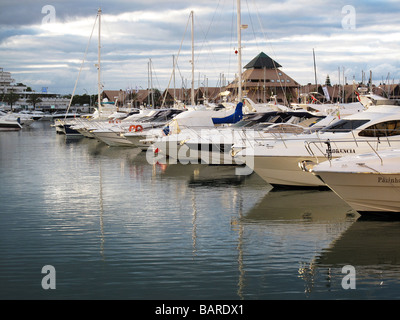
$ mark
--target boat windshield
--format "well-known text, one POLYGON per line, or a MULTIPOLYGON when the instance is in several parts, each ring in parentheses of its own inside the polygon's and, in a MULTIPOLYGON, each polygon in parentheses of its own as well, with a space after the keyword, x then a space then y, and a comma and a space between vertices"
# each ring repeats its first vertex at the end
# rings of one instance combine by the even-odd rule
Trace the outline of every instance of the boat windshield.
POLYGON ((320 131, 323 132, 337 132, 339 133, 350 132, 355 129, 370 121, 371 120, 366 120, 358 119, 354 120, 350 119, 343 119, 329 126, 322 130, 320 131))
POLYGON ((171 119, 175 116, 183 111, 184 110, 163 110, 165 111, 160 111, 151 117, 149 117, 145 120, 142 121, 144 122, 163 122, 167 121, 171 119))
POLYGON ((232 127, 247 127, 247 128, 251 127, 257 129, 264 128, 272 124, 277 123, 287 123, 296 124, 311 118, 325 118, 323 117, 316 117, 309 113, 305 112, 269 112, 267 113, 251 114, 247 115, 240 121, 233 125, 232 127))
POLYGON ((234 124, 232 127, 254 127, 261 123, 276 123, 285 122, 288 116, 282 113, 276 112, 268 112, 270 113, 250 114, 246 116, 240 121, 234 124))
POLYGON ((266 118, 272 117, 276 116, 276 112, 272 112, 274 113, 266 114, 261 113, 259 114, 253 114, 245 115, 242 120, 232 125, 232 127, 251 127, 258 123, 266 118))
POLYGON ((400 120, 390 120, 392 121, 387 121, 375 124, 365 129, 359 133, 359 136, 370 137, 385 137, 396 136, 400 135, 400 120))

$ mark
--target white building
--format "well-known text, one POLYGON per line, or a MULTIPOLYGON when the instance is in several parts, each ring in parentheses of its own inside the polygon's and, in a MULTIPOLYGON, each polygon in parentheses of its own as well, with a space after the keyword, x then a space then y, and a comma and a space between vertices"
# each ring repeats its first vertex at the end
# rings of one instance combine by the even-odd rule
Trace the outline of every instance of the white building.
POLYGON ((33 104, 29 102, 32 96, 39 95, 41 102, 36 103, 36 109, 41 110, 46 110, 50 111, 63 110, 67 109, 70 99, 61 97, 61 95, 47 92, 47 88, 41 92, 27 91, 27 86, 20 84, 13 84, 15 80, 12 77, 10 72, 5 72, 3 68, 0 68, 0 105, 3 105, 3 107, 7 108, 7 104, 1 101, 2 96, 12 92, 19 95, 19 100, 13 104, 13 108, 17 109, 19 108, 24 109, 29 108, 33 108, 33 104))
POLYGON ((13 92, 18 93, 26 91, 27 87, 23 85, 14 85, 13 83, 15 80, 11 78, 11 73, 9 72, 5 72, 0 66, 0 94, 6 94, 10 92, 13 92))

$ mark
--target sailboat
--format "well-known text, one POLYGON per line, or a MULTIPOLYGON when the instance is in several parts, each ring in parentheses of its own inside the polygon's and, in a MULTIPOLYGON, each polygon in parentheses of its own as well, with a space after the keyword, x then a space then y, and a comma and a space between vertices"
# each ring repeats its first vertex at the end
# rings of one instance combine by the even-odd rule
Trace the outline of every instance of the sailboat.
POLYGON ((146 123, 132 123, 124 128, 121 124, 106 131, 101 132, 98 130, 93 132, 99 138, 101 134, 101 140, 109 145, 116 146, 132 146, 139 147, 145 150, 152 145, 158 140, 176 133, 187 128, 191 130, 197 130, 203 128, 212 128, 218 123, 229 123, 236 122, 242 118, 242 104, 237 108, 224 106, 223 108, 212 106, 195 106, 194 79, 194 12, 191 10, 189 18, 191 22, 192 57, 191 64, 192 67, 191 104, 183 109, 168 109, 171 113, 172 117, 164 117, 169 121, 160 126, 159 120, 157 124, 152 124, 146 121, 146 123), (131 130, 133 126, 140 125, 140 130, 131 130))
MULTIPOLYGON (((115 104, 105 102, 104 104, 101 100, 101 92, 102 88, 101 79, 101 19, 102 11, 99 7, 95 21, 95 25, 98 19, 98 60, 96 65, 97 71, 97 82, 98 90, 97 107, 92 115, 86 115, 81 118, 75 118, 68 121, 64 117, 64 120, 59 120, 53 125, 57 128, 58 126, 58 132, 60 132, 60 127, 64 134, 68 137, 83 137, 81 132, 73 128, 74 126, 79 125, 82 130, 82 126, 84 127, 87 122, 88 118, 92 120, 107 120, 117 111, 115 104)), ((67 115, 71 106, 79 78, 80 73, 82 69, 83 65, 85 59, 83 59, 81 69, 80 69, 70 101, 69 105, 67 109, 67 115)), ((85 58, 87 53, 85 52, 85 58)))
MULTIPOLYGON (((188 140, 199 137, 200 133, 206 130, 213 130, 217 126, 234 124, 243 119, 243 111, 242 74, 242 62, 241 31, 243 26, 241 24, 240 0, 237 0, 237 9, 238 43, 238 68, 239 74, 238 89, 237 104, 228 110, 227 109, 219 110, 212 109, 204 110, 194 110, 188 111, 184 114, 177 116, 176 120, 181 119, 186 120, 183 118, 189 119, 192 115, 187 114, 188 112, 192 112, 194 117, 205 117, 202 126, 187 126, 177 123, 178 121, 172 122, 168 127, 168 134, 153 138, 148 139, 148 141, 154 143, 154 149, 160 154, 170 157, 176 158, 181 147, 188 148, 185 144, 188 140)), ((194 55, 192 50, 192 105, 194 105, 193 77, 194 73, 193 64, 194 55)), ((193 49, 193 11, 192 13, 192 47, 193 49)), ((180 160, 187 160, 185 156, 181 155, 184 159, 180 160)))

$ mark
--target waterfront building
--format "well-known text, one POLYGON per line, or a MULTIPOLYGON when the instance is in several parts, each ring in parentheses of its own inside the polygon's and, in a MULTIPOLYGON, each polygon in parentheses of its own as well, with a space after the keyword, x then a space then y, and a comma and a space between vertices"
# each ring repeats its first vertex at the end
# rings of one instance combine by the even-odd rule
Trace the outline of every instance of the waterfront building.
POLYGON ((42 88, 41 92, 35 92, 25 85, 21 83, 14 84, 15 81, 12 77, 11 73, 6 71, 0 67, 0 103, 4 110, 11 109, 11 106, 6 102, 5 95, 12 93, 18 95, 18 100, 11 105, 13 109, 35 109, 43 111, 52 111, 67 110, 70 100, 69 98, 59 94, 48 92, 48 88, 42 88), (34 100, 38 101, 33 105, 34 100))
POLYGON ((13 84, 15 80, 12 77, 10 72, 8 72, 4 71, 4 69, 0 67, 0 94, 6 94, 11 92, 18 93, 16 94, 26 91, 27 87, 25 85, 21 84, 13 84))
MULTIPOLYGON (((277 102, 283 104, 287 104, 290 102, 297 102, 298 96, 297 96, 299 85, 296 81, 281 70, 282 66, 263 52, 262 52, 244 66, 245 71, 242 74, 242 89, 244 94, 255 102, 261 103, 265 103, 276 97, 277 102)), ((234 96, 236 96, 235 91, 238 87, 238 77, 234 81, 227 86, 227 90, 232 91, 234 96)))

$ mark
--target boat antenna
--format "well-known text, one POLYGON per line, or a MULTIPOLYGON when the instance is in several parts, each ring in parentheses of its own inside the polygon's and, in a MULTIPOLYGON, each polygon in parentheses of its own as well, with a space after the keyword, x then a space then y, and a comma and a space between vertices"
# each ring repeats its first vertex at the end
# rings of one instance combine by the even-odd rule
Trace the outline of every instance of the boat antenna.
POLYGON ((101 115, 101 64, 100 66, 101 58, 101 15, 102 11, 100 7, 98 10, 98 15, 97 15, 99 20, 98 33, 98 61, 97 65, 98 75, 98 103, 99 115, 101 115))

